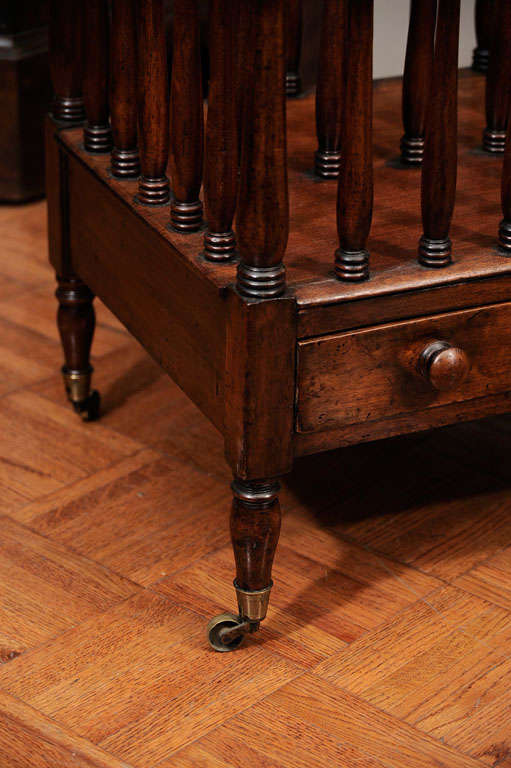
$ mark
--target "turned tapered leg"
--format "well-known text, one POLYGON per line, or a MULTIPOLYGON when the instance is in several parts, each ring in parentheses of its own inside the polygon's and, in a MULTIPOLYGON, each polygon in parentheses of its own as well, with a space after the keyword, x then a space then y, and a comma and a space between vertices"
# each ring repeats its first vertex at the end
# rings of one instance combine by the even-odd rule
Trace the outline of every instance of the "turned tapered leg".
POLYGON ((209 642, 215 650, 222 651, 234 650, 240 645, 245 634, 256 631, 260 623, 266 616, 272 584, 271 576, 272 566, 280 532, 281 514, 278 497, 279 485, 278 481, 244 481, 236 478, 232 484, 233 494, 233 502, 231 516, 231 535, 236 567, 236 576, 234 583, 238 606, 238 615, 222 614, 212 619, 208 626, 208 634, 209 642))
POLYGON ((85 420, 94 420, 99 415, 99 395, 97 391, 91 391, 91 379, 93 370, 90 364, 90 352, 95 326, 95 314, 93 306, 94 293, 77 277, 63 277, 57 276, 58 286, 56 294, 59 303, 57 322, 63 348, 65 363, 62 370, 67 395, 77 413, 85 420))

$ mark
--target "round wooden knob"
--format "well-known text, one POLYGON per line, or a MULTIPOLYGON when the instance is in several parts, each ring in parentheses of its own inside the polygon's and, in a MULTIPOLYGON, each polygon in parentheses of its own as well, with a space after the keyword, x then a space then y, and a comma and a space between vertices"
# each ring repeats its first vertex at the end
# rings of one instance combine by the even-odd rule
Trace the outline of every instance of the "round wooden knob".
POLYGON ((444 341, 436 341, 427 345, 420 355, 419 364, 419 370, 423 377, 436 389, 442 391, 447 391, 455 389, 464 381, 469 371, 470 365, 467 355, 463 350, 444 341))

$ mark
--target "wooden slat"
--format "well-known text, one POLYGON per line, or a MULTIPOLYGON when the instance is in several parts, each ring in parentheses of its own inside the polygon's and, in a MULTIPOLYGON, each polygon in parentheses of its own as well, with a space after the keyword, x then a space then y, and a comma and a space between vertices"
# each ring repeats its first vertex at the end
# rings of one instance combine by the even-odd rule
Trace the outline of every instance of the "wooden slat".
POLYGON ((337 224, 339 247, 335 254, 335 272, 338 279, 350 282, 366 280, 369 276, 369 253, 366 248, 372 220, 373 193, 372 106, 373 97, 372 74, 373 24, 373 0, 348 0, 345 39, 349 41, 349 50, 346 54, 341 142, 342 152, 338 187, 337 224))
POLYGON ((84 128, 84 146, 87 151, 94 152, 109 152, 112 145, 112 135, 109 123, 109 8, 107 0, 88 0, 84 4, 84 24, 83 28, 84 42, 84 69, 83 92, 87 122, 84 128))
POLYGON ((232 258, 235 247, 235 238, 232 227, 236 203, 238 168, 238 143, 236 97, 236 36, 238 32, 234 22, 239 18, 240 0, 212 0, 209 23, 210 79, 208 97, 204 191, 205 206, 208 229, 204 237, 204 252, 207 259, 214 261, 224 261, 232 258))
POLYGON ((300 58, 302 42, 302 24, 303 10, 302 6, 303 0, 286 0, 287 4, 286 46, 286 78, 285 83, 287 96, 297 96, 301 90, 300 63, 300 58))
POLYGON ((488 72, 489 51, 491 43, 492 33, 492 17, 495 0, 476 0, 475 7, 475 26, 477 42, 477 46, 473 52, 473 70, 483 73, 488 72))
POLYGON ((455 201, 457 173, 457 88, 460 0, 439 0, 432 80, 426 124, 426 132, 422 176, 421 202, 423 233, 419 243, 419 261, 421 265, 436 268, 448 266, 452 260, 452 245, 449 234, 455 201))
POLYGON ((199 197, 202 182, 203 160, 203 115, 198 4, 196 0, 175 0, 173 22, 173 51, 170 101, 171 105, 170 123, 172 159, 172 190, 173 194, 170 213, 172 226, 180 232, 189 233, 198 230, 202 223, 202 203, 199 197))
POLYGON ((168 125, 169 108, 168 103, 166 30, 165 29, 163 0, 137 0, 137 97, 139 132, 139 146, 141 177, 139 181, 138 199, 142 204, 157 205, 167 203, 170 197, 169 181, 166 175, 169 142, 168 125))
POLYGON ((347 0, 325 0, 323 8, 316 96, 316 130, 318 142, 318 148, 315 154, 315 173, 322 178, 337 178, 339 174, 341 155, 342 110, 344 87, 344 48, 347 0))
POLYGON ((437 0, 412 0, 408 33, 406 55, 403 80, 403 96, 402 107, 404 134, 401 140, 401 160, 408 164, 421 163, 423 159, 426 116, 428 110, 433 59, 437 0))
POLYGON ((494 0, 494 8, 492 16, 492 44, 489 58, 486 91, 486 126, 483 136, 483 148, 490 153, 502 153, 505 147, 506 133, 510 103, 510 93, 509 84, 511 80, 511 4, 505 0, 494 0))
POLYGON ((110 100, 111 122, 114 146, 112 152, 112 175, 121 178, 138 177, 140 169, 137 145, 137 122, 136 51, 135 0, 112 0, 112 16, 110 58, 110 100))
POLYGON ((72 4, 64 0, 50 0, 50 68, 54 92, 54 99, 52 111, 53 115, 57 120, 68 123, 81 122, 85 116, 82 92, 83 62, 83 39, 82 35, 83 9, 83 3, 72 4))

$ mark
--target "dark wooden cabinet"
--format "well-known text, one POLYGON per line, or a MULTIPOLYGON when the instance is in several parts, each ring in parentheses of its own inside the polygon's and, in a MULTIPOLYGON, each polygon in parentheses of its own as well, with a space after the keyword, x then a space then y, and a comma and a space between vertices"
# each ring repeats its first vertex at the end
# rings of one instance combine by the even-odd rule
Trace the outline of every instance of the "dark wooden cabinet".
MULTIPOLYGON (((457 71, 460 0, 413 0, 404 79, 372 83, 373 0, 328 0, 324 5, 317 93, 286 99, 297 83, 298 34, 306 34, 308 6, 285 0, 214 0, 210 7, 210 67, 200 67, 200 9, 195 0, 175 0, 170 63, 164 33, 165 4, 159 0, 114 0, 110 30, 106 2, 86 2, 83 18, 62 0, 54 0, 52 37, 55 98, 47 129, 50 258, 58 279, 59 325, 64 351, 64 379, 69 399, 84 420, 98 416, 98 396, 91 388, 90 350, 94 325, 93 297, 98 295, 224 435, 226 458, 234 475, 231 532, 235 560, 238 613, 219 616, 209 626, 210 643, 218 650, 231 650, 264 619, 271 589, 271 569, 280 529, 279 477, 290 470, 296 456, 510 410, 511 382, 511 141, 506 146, 503 164, 497 153, 480 150, 486 104, 507 105, 502 78, 457 71), (95 47, 78 57, 80 29, 98 29, 95 47)), ((506 0, 494 2, 497 36, 490 52, 490 71, 496 73, 511 41, 506 0)))

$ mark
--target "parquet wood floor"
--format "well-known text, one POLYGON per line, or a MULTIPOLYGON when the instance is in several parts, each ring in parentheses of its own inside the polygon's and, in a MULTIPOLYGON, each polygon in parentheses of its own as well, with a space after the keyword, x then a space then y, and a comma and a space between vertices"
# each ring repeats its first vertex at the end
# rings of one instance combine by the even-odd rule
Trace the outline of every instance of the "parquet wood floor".
POLYGON ((208 615, 233 608, 232 557, 228 538, 229 478, 219 434, 101 305, 93 354, 97 384, 103 394, 104 414, 100 423, 82 425, 64 401, 59 371, 61 359, 54 319, 53 277, 46 263, 44 202, 0 210, 0 768, 406 768, 504 768, 511 766, 511 429, 511 416, 348 449, 299 460, 282 493, 284 519, 270 612, 262 631, 235 654, 216 654, 207 647, 204 630, 208 615))

